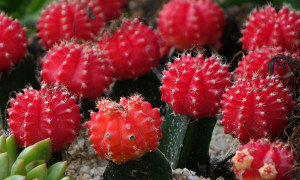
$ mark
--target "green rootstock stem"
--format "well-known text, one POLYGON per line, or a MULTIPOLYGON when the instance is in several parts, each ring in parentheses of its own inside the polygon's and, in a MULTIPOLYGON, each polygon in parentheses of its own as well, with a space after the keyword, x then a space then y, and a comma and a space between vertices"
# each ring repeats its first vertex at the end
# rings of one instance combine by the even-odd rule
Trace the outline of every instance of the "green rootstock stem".
POLYGON ((209 163, 210 158, 209 157, 209 148, 213 130, 216 123, 217 119, 216 117, 207 117, 196 120, 191 118, 190 119, 182 146, 177 167, 180 168, 187 168, 194 171, 199 172, 200 172, 205 168, 206 168, 209 163))

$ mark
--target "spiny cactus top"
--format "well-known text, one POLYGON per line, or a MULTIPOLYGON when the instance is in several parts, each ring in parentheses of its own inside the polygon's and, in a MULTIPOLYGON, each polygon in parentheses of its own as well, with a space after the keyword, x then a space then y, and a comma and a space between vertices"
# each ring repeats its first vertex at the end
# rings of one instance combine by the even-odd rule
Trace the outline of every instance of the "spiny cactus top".
POLYGON ((201 53, 195 58, 189 54, 187 55, 182 55, 181 58, 176 58, 173 63, 168 63, 168 70, 164 71, 163 82, 161 89, 162 95, 161 99, 167 103, 172 108, 175 113, 186 114, 197 119, 199 118, 216 115, 220 107, 220 103, 222 95, 226 87, 232 84, 230 80, 231 76, 226 65, 222 65, 219 58, 213 57, 205 59, 201 53))
POLYGON ((15 20, 13 20, 9 17, 2 13, 0 15, 0 71, 4 70, 5 69, 10 69, 13 65, 16 62, 20 60, 24 57, 26 51, 26 47, 28 42, 25 29, 21 28, 20 25, 19 21, 15 20))
POLYGON ((38 23, 37 28, 39 31, 38 35, 41 39, 40 43, 41 42, 45 47, 47 49, 51 48, 54 44, 58 43, 63 40, 69 40, 73 38, 89 41, 93 40, 100 31, 104 24, 102 19, 99 15, 95 14, 94 16, 90 15, 89 9, 85 5, 81 3, 70 2, 66 1, 62 1, 58 3, 54 2, 48 5, 48 7, 43 11, 38 23))
MULTIPOLYGON (((119 18, 119 17, 124 9, 126 4, 127 0, 72 0, 70 1, 75 1, 80 3, 84 3, 87 6, 92 9, 93 14, 100 16, 104 21, 108 21, 119 18)), ((60 1, 64 1, 66 0, 62 0, 60 1)))
POLYGON ((292 169, 294 164, 293 161, 295 159, 295 155, 291 148, 288 144, 277 141, 272 143, 267 139, 260 139, 256 141, 252 140, 239 148, 232 160, 233 162, 233 169, 238 179, 245 180, 288 180, 291 178, 289 173, 292 169))
POLYGON ((300 42, 300 13, 291 11, 286 7, 281 8, 278 13, 272 6, 267 6, 263 9, 255 10, 249 17, 245 30, 243 32, 243 36, 241 40, 243 44, 243 49, 247 50, 251 50, 265 46, 280 47, 285 51, 294 52, 298 52, 300 47, 299 40, 300 42))
POLYGON ((52 150, 55 151, 63 150, 66 144, 71 143, 76 135, 77 136, 81 126, 80 122, 81 116, 79 113, 80 108, 76 103, 76 98, 70 96, 65 90, 60 87, 55 87, 51 88, 43 85, 40 91, 35 90, 31 87, 24 89, 24 93, 19 93, 16 98, 10 100, 10 107, 8 111, 9 116, 8 123, 11 129, 10 133, 15 135, 16 138, 19 145, 26 147, 46 138, 51 138, 52 150))
POLYGON ((272 75, 276 76, 283 84, 290 87, 293 83, 292 79, 293 79, 294 75, 292 71, 293 66, 283 58, 279 58, 275 61, 270 59, 282 56, 286 56, 286 58, 294 58, 297 62, 297 58, 296 54, 292 54, 287 52, 282 51, 281 48, 277 48, 263 47, 249 52, 246 56, 244 56, 238 65, 236 72, 235 79, 244 78, 248 79, 252 79, 253 75, 258 76, 262 78, 266 78, 270 73, 272 68, 273 73, 272 75))
POLYGON ((158 25, 159 30, 164 38, 168 44, 173 46, 181 50, 190 48, 194 45, 204 46, 208 44, 217 45, 222 34, 223 30, 225 26, 225 19, 223 11, 219 6, 210 0, 174 0, 167 3, 163 8, 159 14, 158 25))
POLYGON ((94 99, 99 98, 104 92, 108 91, 110 85, 113 81, 113 75, 112 77, 113 68, 110 62, 106 59, 104 59, 103 53, 97 48, 89 45, 70 42, 64 42, 59 45, 54 46, 52 50, 48 51, 47 55, 42 61, 43 68, 41 73, 44 81, 49 84, 54 84, 56 83, 65 85, 71 92, 81 99, 85 98, 94 99))
POLYGON ((151 108, 151 104, 145 101, 143 101, 139 95, 135 95, 127 99, 122 97, 119 103, 114 102, 106 99, 101 100, 98 104, 99 112, 93 112, 91 115, 91 120, 87 124, 89 131, 90 138, 94 148, 101 158, 109 159, 118 164, 124 163, 130 160, 134 160, 140 158, 147 152, 155 150, 159 144, 159 140, 162 136, 160 125, 161 125, 162 121, 160 117, 160 113, 158 108, 151 108))
POLYGON ((266 79, 261 79, 255 75, 250 81, 243 79, 237 80, 233 86, 228 89, 224 95, 222 103, 222 112, 223 118, 222 123, 224 126, 224 132, 230 134, 234 137, 237 137, 243 144, 248 142, 251 138, 256 139, 264 137, 276 138, 282 132, 287 124, 287 118, 291 113, 294 106, 294 103, 291 96, 288 91, 276 78, 268 76, 266 79))
POLYGON ((136 78, 141 75, 149 72, 154 66, 158 65, 161 56, 160 53, 160 40, 155 32, 149 27, 135 19, 136 20, 130 21, 124 20, 122 25, 115 30, 114 34, 107 33, 100 39, 99 43, 100 49, 106 52, 106 57, 111 61, 115 69, 114 76, 118 79, 136 78))

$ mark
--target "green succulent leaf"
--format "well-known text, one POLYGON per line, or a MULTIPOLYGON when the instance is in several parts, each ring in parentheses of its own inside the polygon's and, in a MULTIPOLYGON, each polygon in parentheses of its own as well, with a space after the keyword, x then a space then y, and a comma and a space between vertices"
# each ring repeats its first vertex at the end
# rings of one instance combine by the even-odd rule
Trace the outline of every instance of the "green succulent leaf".
POLYGON ((31 161, 33 162, 28 163, 25 167, 27 173, 33 169, 33 168, 37 166, 35 165, 36 161, 31 161))
POLYGON ((38 152, 36 156, 36 160, 45 160, 46 162, 50 159, 51 155, 51 143, 50 138, 43 140, 36 143, 36 144, 38 147, 38 152))
POLYGON ((11 168, 11 173, 9 174, 14 175, 26 175, 26 171, 25 164, 23 159, 17 159, 14 164, 13 164, 11 168))
POLYGON ((46 180, 57 180, 61 179, 64 175, 65 169, 66 171, 67 163, 68 162, 64 161, 62 162, 58 162, 52 165, 48 170, 48 174, 46 180))
POLYGON ((10 176, 5 179, 6 180, 26 180, 26 177, 21 175, 12 175, 14 176, 10 176))
POLYGON ((43 164, 42 164, 34 168, 30 171, 28 172, 27 176, 27 180, 31 180, 36 178, 42 180, 46 179, 47 175, 47 168, 45 163, 43 164))
POLYGON ((18 155, 18 145, 14 135, 13 134, 9 136, 6 140, 7 150, 9 158, 9 162, 11 168, 14 162, 15 162, 18 155))
POLYGON ((0 153, 8 152, 7 151, 6 139, 4 135, 1 135, 0 138, 0 153))
POLYGON ((26 165, 31 162, 37 159, 36 154, 37 156, 38 150, 38 145, 34 144, 35 145, 32 145, 26 148, 21 152, 17 158, 17 160, 19 159, 23 159, 25 164, 26 165))
POLYGON ((9 176, 9 160, 8 153, 6 152, 4 153, 0 153, 0 166, 1 164, 0 173, 0 180, 2 180, 8 176, 9 176))
POLYGON ((44 160, 38 160, 36 161, 35 162, 35 167, 45 163, 47 162, 44 160))
POLYGON ((130 161, 124 164, 118 165, 110 161, 105 171, 103 176, 105 180, 131 180, 135 179, 146 180, 151 179, 155 180, 157 179, 168 180, 172 180, 172 172, 171 167, 168 161, 164 155, 158 150, 151 152, 144 155, 141 159, 141 160, 134 161, 130 161))
POLYGON ((161 127, 163 136, 162 137, 159 148, 161 151, 166 157, 170 162, 172 167, 175 168, 177 165, 182 144, 185 136, 188 123, 187 120, 187 116, 179 115, 175 115, 172 110, 169 106, 166 106, 163 115, 164 119, 163 123, 161 127))

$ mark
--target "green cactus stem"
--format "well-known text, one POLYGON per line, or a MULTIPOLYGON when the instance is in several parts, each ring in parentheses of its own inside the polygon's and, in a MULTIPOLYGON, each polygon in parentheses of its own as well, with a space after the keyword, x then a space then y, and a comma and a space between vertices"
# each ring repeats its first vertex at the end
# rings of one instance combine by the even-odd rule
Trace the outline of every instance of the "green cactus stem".
POLYGON ((105 180, 118 180, 122 179, 123 180, 141 179, 166 180, 172 180, 172 174, 171 167, 168 161, 162 153, 158 150, 152 152, 150 152, 144 155, 141 159, 141 160, 130 161, 124 164, 118 165, 110 161, 105 171, 103 176, 105 180))
POLYGON ((206 118, 201 118, 197 120, 191 118, 190 117, 189 122, 183 143, 182 142, 182 147, 179 158, 178 165, 177 167, 182 168, 187 168, 194 171, 199 172, 200 172, 208 166, 210 158, 209 157, 209 148, 213 130, 216 123, 217 119, 216 117, 204 117, 206 118))

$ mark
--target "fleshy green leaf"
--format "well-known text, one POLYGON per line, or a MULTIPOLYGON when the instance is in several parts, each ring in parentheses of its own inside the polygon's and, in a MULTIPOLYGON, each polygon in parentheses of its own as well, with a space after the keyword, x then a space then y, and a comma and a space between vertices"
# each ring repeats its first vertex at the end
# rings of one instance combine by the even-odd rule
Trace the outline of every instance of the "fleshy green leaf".
POLYGON ((9 174, 9 160, 8 153, 6 152, 4 153, 0 153, 0 166, 1 164, 0 173, 0 180, 2 180, 8 176, 9 174))
POLYGON ((24 176, 26 175, 26 171, 25 164, 23 159, 17 159, 14 164, 13 164, 11 168, 11 173, 9 174, 14 175, 24 175, 24 176))
POLYGON ((21 152, 17 158, 17 160, 19 159, 23 159, 25 164, 26 165, 31 162, 35 160, 36 160, 36 156, 38 152, 38 145, 34 144, 35 145, 32 145, 26 148, 21 152))
POLYGON ((11 167, 16 160, 16 159, 18 155, 18 145, 16 141, 15 137, 13 134, 11 135, 6 139, 7 149, 8 154, 9 158, 9 162, 10 166, 11 167))
POLYGON ((21 175, 12 175, 14 176, 10 176, 4 180, 26 180, 26 177, 21 175))
POLYGON ((45 160, 46 162, 50 159, 51 153, 51 145, 50 138, 43 140, 36 143, 37 146, 38 144, 38 152, 36 156, 36 160, 45 160))
POLYGON ((28 163, 25 167, 27 173, 33 169, 33 168, 37 166, 35 165, 36 161, 31 161, 33 162, 28 163))
POLYGON ((156 151, 145 154, 141 159, 142 160, 130 161, 124 164, 118 165, 112 162, 109 162, 108 166, 107 166, 103 176, 105 180, 131 180, 135 179, 146 180, 150 179, 155 180, 172 180, 172 174, 171 167, 168 161, 162 153, 158 150, 156 150, 156 151))
POLYGON ((61 179, 64 175, 65 169, 66 171, 67 163, 68 162, 64 161, 62 162, 58 162, 52 165, 48 170, 48 174, 46 180, 57 180, 61 179))
POLYGON ((41 180, 44 180, 47 176, 47 168, 45 163, 36 167, 30 171, 28 172, 27 176, 27 180, 31 180, 37 178, 41 180))
POLYGON ((0 138, 0 153, 2 153, 7 152, 6 137, 3 135, 1 135, 0 138))

